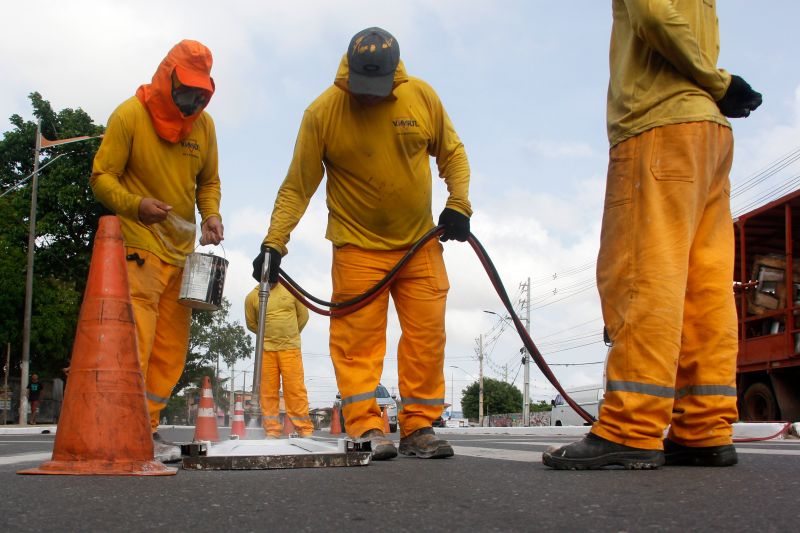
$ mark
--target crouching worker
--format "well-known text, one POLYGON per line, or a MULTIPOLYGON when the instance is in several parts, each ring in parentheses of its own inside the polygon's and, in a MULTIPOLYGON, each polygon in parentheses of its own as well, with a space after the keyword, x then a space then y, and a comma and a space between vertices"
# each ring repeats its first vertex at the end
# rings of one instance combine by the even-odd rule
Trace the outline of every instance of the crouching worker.
MULTIPOLYGON (((465 151, 436 93, 427 83, 406 74, 396 39, 382 28, 367 28, 354 36, 341 62, 333 84, 305 110, 288 174, 279 190, 262 250, 270 254, 270 282, 277 281, 279 264, 292 232, 327 172, 328 239, 333 243, 332 276, 333 300, 341 303, 365 292, 389 272, 413 244, 434 227, 431 209, 432 183, 429 160, 432 155, 450 194, 438 222, 446 227, 442 240, 467 240, 471 208, 468 198, 469 168, 465 151)), ((393 459, 399 451, 383 432, 384 424, 376 397, 386 351, 387 309, 391 293, 403 332, 397 349, 399 385, 403 408, 398 417, 401 429, 400 453, 425 458, 452 456, 452 446, 434 434, 431 423, 440 417, 444 403, 445 306, 449 285, 440 243, 434 239, 421 248, 383 293, 368 305, 352 314, 331 318, 329 342, 348 436, 370 442, 374 460, 393 459)), ((254 261, 254 277, 259 280, 264 256, 260 253, 254 261)))

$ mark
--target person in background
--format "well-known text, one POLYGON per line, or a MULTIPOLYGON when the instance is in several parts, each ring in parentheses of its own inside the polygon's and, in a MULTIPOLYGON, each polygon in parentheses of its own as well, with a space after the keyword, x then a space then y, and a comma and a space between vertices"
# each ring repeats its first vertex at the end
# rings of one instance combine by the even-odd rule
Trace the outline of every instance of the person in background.
POLYGON ((719 50, 718 22, 714 0, 694 1, 648 0, 612 0, 613 18, 607 115, 610 153, 597 271, 597 281, 606 328, 612 344, 608 356, 604 402, 588 436, 578 442, 545 451, 542 463, 557 469, 595 469, 617 464, 629 469, 656 468, 662 465, 729 466, 737 463, 731 425, 737 418, 736 396, 737 318, 733 294, 734 239, 730 203, 729 173, 733 155, 733 140, 729 118, 747 117, 763 100, 742 78, 716 67, 719 50))
MULTIPOLYGON (((436 92, 425 82, 406 74, 397 40, 385 29, 370 27, 354 35, 340 64, 333 84, 308 107, 303 117, 289 171, 277 195, 268 232, 262 243, 262 251, 253 262, 255 279, 259 280, 265 253, 270 253, 269 282, 277 282, 281 256, 287 253, 288 239, 327 172, 328 239, 333 243, 332 275, 333 301, 344 302, 366 291, 389 272, 413 244, 435 227, 431 212, 432 180, 429 157, 433 156, 450 195, 438 220, 445 229, 441 239, 465 241, 470 234, 469 222, 472 211, 468 196, 470 172, 465 150, 436 92)), ((421 248, 384 292, 364 308, 345 316, 330 317, 330 347, 348 436, 370 442, 374 460, 393 459, 399 451, 383 432, 384 423, 375 397, 385 358, 388 301, 390 292, 403 330, 398 349, 399 389, 402 397, 400 453, 425 458, 453 456, 451 444, 435 435, 431 424, 441 416, 444 403, 445 306, 449 285, 440 243, 434 239, 421 248)))
POLYGON ((164 461, 180 460, 180 448, 162 438, 157 431, 161 411, 166 405, 183 369, 188 346, 191 309, 177 303, 186 256, 193 251, 195 243, 195 205, 201 216, 201 244, 218 244, 224 239, 219 205, 221 197, 216 134, 213 119, 204 111, 216 89, 211 75, 212 53, 198 41, 183 40, 171 49, 161 63, 149 84, 141 85, 134 95, 121 104, 110 117, 103 141, 95 157, 90 184, 97 199, 119 216, 125 245, 130 290, 135 322, 140 364, 143 376, 154 442, 155 458, 164 461))
POLYGON ((36 424, 37 413, 40 401, 40 397, 42 389, 42 385, 37 374, 31 374, 30 381, 27 387, 27 395, 30 411, 29 424, 34 425, 36 424))
MULTIPOLYGON (((265 334, 263 346, 260 392, 260 401, 262 412, 262 423, 268 438, 280 438, 283 432, 283 425, 280 418, 279 407, 279 391, 282 384, 285 407, 285 416, 289 417, 299 437, 311 437, 314 428, 309 415, 307 392, 305 387, 300 334, 309 319, 308 311, 289 291, 279 284, 275 284, 271 288, 267 305, 265 334)), ((258 329, 259 305, 259 288, 257 285, 245 298, 245 316, 248 329, 257 334, 258 329)))

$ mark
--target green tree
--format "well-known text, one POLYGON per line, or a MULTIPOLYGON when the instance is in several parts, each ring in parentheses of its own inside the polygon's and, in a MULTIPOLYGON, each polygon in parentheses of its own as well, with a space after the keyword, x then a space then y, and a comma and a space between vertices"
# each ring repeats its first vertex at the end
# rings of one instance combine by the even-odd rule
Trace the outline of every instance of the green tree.
POLYGON ((547 412, 551 411, 552 407, 549 401, 543 400, 536 403, 530 403, 530 412, 547 412))
MULTIPOLYGON (((88 181, 94 156, 100 141, 92 140, 47 148, 41 151, 40 169, 38 190, 36 236, 31 323, 31 370, 45 377, 60 375, 60 369, 68 364, 91 255, 91 246, 99 217, 107 212, 93 197, 88 181)), ((36 135, 36 121, 26 121, 16 113, 9 118, 12 128, 4 133, 0 145, 0 191, 9 193, 0 198, 0 342, 12 344, 12 372, 17 371, 21 354, 31 190, 31 180, 23 179, 32 173, 36 135)), ((34 92, 29 95, 35 118, 41 120, 42 136, 52 140, 102 133, 103 128, 94 124, 90 116, 79 108, 54 111, 49 102, 34 92)))
MULTIPOLYGON (((218 311, 212 312, 195 310, 192 314, 190 340, 185 369, 172 393, 176 394, 189 385, 200 385, 204 376, 210 376, 215 391, 222 383, 215 383, 216 367, 219 359, 227 366, 231 366, 238 360, 248 358, 254 353, 253 342, 243 326, 237 321, 229 322, 230 301, 223 297, 221 307, 218 311)), ((228 401, 224 398, 217 398, 219 405, 228 401)))
MULTIPOLYGON (((505 413, 514 413, 522 411, 523 397, 521 391, 511 384, 490 378, 484 378, 484 414, 505 413)), ((462 411, 465 417, 472 419, 479 419, 479 384, 477 380, 462 391, 462 411)))

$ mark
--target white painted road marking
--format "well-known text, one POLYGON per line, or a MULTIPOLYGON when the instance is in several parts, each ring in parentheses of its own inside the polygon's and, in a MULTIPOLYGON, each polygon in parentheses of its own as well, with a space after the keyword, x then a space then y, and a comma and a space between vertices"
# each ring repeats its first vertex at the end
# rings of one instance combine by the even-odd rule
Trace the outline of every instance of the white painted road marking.
POLYGON ((513 450, 460 446, 453 446, 454 452, 456 456, 467 456, 500 460, 518 461, 525 462, 541 462, 542 452, 513 450))
POLYGON ((50 460, 52 456, 52 452, 47 452, 41 453, 32 453, 0 457, 0 465, 4 465, 39 461, 50 460))

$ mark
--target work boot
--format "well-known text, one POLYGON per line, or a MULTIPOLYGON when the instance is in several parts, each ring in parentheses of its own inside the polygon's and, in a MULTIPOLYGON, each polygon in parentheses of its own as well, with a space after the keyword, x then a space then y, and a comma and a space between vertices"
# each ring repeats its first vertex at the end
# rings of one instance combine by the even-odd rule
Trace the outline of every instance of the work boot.
POLYGON ((432 427, 426 427, 417 430, 405 437, 402 437, 400 441, 399 453, 408 456, 416 456, 423 459, 432 458, 444 458, 453 456, 454 452, 452 446, 445 440, 437 437, 432 427))
POLYGON ((397 450, 392 441, 385 436, 384 432, 378 429, 371 429, 364 433, 358 440, 358 442, 370 442, 372 458, 374 460, 388 460, 397 456, 397 450))
POLYGON ((607 466, 618 465, 628 469, 654 469, 664 464, 664 453, 660 450, 654 450, 635 448, 615 443, 591 433, 579 441, 559 447, 552 446, 543 453, 542 460, 543 464, 555 469, 566 470, 584 470, 599 469, 607 466))
POLYGON ((177 462, 181 460, 181 451, 179 446, 172 442, 165 440, 158 432, 152 433, 154 453, 154 459, 164 463, 177 462))
POLYGON ((282 434, 271 434, 267 433, 265 437, 266 439, 271 440, 281 439, 282 438, 282 434))
POLYGON ((717 467, 732 466, 738 463, 737 453, 733 444, 703 447, 690 447, 679 444, 667 438, 664 442, 665 465, 672 466, 682 465, 687 466, 708 466, 717 467))

